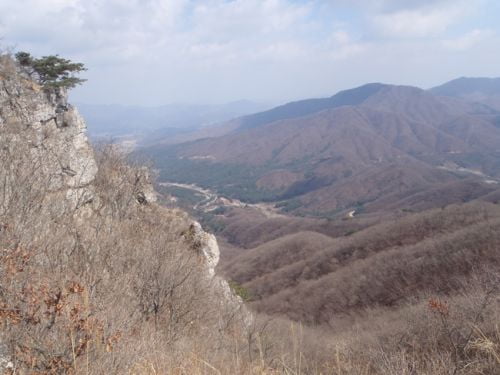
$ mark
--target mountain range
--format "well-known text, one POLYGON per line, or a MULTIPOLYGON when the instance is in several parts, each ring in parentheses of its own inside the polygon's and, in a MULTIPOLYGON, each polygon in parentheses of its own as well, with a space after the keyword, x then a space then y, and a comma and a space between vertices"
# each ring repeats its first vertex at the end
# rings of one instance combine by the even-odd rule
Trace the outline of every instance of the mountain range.
POLYGON ((467 201, 497 191, 500 177, 500 112, 489 102, 500 86, 499 79, 459 79, 430 90, 425 90, 409 86, 400 86, 375 83, 340 92, 329 98, 297 101, 262 112, 238 118, 215 128, 213 136, 175 145, 156 144, 145 150, 156 162, 162 180, 197 184, 212 189, 225 196, 249 202, 269 201, 274 202, 287 211, 302 215, 330 216, 353 209, 359 212, 372 212, 387 208, 394 209, 421 210, 443 204, 467 201), (474 91, 476 100, 467 95, 474 91))

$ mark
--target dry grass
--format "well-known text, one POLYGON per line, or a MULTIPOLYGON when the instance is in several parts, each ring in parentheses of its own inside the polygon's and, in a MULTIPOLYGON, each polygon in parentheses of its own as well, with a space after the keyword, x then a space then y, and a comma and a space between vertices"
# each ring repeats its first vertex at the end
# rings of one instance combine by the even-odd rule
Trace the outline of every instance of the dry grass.
POLYGON ((45 173, 40 155, 30 151, 30 145, 11 135, 25 128, 9 124, 0 129, 0 150, 1 154, 0 179, 3 187, 0 196, 0 341, 6 354, 18 373, 43 374, 80 373, 84 374, 125 373, 160 349, 175 356, 202 338, 209 340, 213 348, 221 351, 228 346, 228 332, 237 328, 237 314, 230 305, 224 306, 221 291, 207 273, 199 247, 187 234, 192 223, 182 211, 170 210, 138 200, 138 194, 146 183, 144 170, 127 165, 121 155, 108 146, 98 151, 99 173, 92 187, 94 199, 77 205, 66 203, 65 191, 51 190, 51 175, 45 173))
POLYGON ((458 296, 447 301, 448 311, 441 310, 433 303, 423 301, 403 306, 397 310, 374 310, 357 317, 357 322, 339 332, 304 327, 299 324, 277 319, 266 323, 266 328, 258 334, 252 345, 254 358, 220 355, 215 357, 209 353, 189 350, 181 354, 181 363, 173 364, 164 353, 159 362, 146 360, 131 373, 138 374, 243 374, 247 375, 260 374, 279 375, 320 374, 387 374, 402 375, 422 374, 435 375, 468 374, 498 374, 500 367, 500 330, 498 326, 498 301, 484 304, 488 291, 483 291, 478 295, 478 289, 469 291, 475 294, 458 296))

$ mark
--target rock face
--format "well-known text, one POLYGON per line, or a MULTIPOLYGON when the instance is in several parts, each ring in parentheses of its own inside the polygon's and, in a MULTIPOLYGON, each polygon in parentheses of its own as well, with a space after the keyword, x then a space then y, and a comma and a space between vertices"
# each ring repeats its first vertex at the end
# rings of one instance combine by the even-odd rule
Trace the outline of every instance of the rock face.
POLYGON ((68 199, 75 205, 84 203, 92 199, 92 191, 89 186, 94 179, 97 172, 97 168, 92 149, 85 132, 86 126, 82 118, 74 107, 68 104, 66 92, 61 89, 56 92, 48 93, 35 83, 19 74, 8 75, 0 75, 0 127, 4 128, 2 133, 5 137, 10 134, 12 147, 17 143, 30 148, 30 153, 34 164, 38 164, 45 176, 50 176, 49 191, 65 191, 68 199))
POLYGON ((198 222, 194 222, 192 226, 193 230, 193 236, 195 241, 200 244, 202 254, 203 254, 206 259, 207 263, 208 273, 211 277, 215 275, 215 268, 219 262, 220 254, 219 248, 215 236, 211 234, 204 232, 201 226, 198 222))
POLYGON ((220 250, 215 236, 204 231, 198 222, 193 222, 191 227, 193 236, 194 243, 198 243, 202 254, 206 260, 208 279, 213 282, 221 301, 221 311, 229 311, 233 314, 239 314, 241 324, 245 327, 250 327, 254 321, 254 317, 253 316, 243 303, 243 300, 232 291, 226 279, 216 275, 215 270, 220 258, 220 250))

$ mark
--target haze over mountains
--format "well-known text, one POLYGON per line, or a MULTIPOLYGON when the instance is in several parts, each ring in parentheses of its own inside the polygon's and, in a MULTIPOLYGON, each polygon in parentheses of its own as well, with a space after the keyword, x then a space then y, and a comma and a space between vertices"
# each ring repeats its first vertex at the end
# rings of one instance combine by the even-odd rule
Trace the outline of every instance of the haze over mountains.
POLYGON ((437 95, 442 95, 467 99, 469 100, 486 104, 496 109, 500 109, 500 78, 472 78, 462 77, 446 83, 440 86, 435 87, 430 90, 433 93, 437 95))
POLYGON ((488 105, 488 98, 494 97, 499 81, 471 79, 461 83, 462 90, 451 89, 457 85, 452 82, 428 91, 413 87, 375 83, 344 91, 326 99, 312 99, 290 103, 267 111, 242 117, 219 127, 217 136, 168 147, 157 145, 147 150, 161 170, 161 177, 170 181, 194 183, 211 188, 226 196, 251 202, 274 201, 286 210, 301 214, 330 215, 349 209, 376 211, 386 207, 421 210, 439 205, 471 200, 497 190, 500 176, 500 113, 492 106, 488 105), (464 93, 473 91, 480 100, 473 100, 464 93))
POLYGON ((103 105, 79 104, 78 107, 87 120, 89 133, 93 138, 106 137, 116 137, 131 136, 142 139, 155 139, 159 137, 170 137, 174 134, 180 134, 251 113, 266 109, 270 105, 245 100, 241 100, 225 104, 217 105, 200 105, 174 104, 152 107, 113 105, 103 105))

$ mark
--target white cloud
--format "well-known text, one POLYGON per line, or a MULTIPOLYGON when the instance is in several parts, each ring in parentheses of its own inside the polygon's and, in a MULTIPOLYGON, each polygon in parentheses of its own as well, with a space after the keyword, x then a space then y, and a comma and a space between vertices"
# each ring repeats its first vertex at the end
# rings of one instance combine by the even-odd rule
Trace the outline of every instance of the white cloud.
POLYGON ((453 51, 464 51, 476 46, 480 43, 496 34, 491 30, 475 29, 469 32, 468 32, 463 35, 456 38, 450 39, 446 39, 442 41, 442 45, 446 48, 453 51))
POLYGON ((335 43, 342 44, 342 45, 349 44, 351 41, 351 37, 348 32, 341 30, 337 30, 339 31, 335 31, 332 35, 332 38, 335 43))
POLYGON ((278 52, 283 51, 288 53, 289 48, 267 48, 274 45, 290 45, 292 39, 298 39, 298 25, 303 25, 309 16, 311 4, 293 4, 285 0, 213 0, 196 3, 188 0, 112 0, 100 1, 78 0, 22 0, 0 3, 0 25, 9 40, 13 40, 23 47, 37 45, 46 48, 48 44, 53 49, 61 53, 78 51, 79 55, 89 54, 94 56, 98 53, 107 53, 127 60, 148 49, 157 53, 166 53, 154 49, 158 47, 169 48, 172 55, 193 53, 197 57, 202 49, 205 56, 211 51, 216 55, 231 49, 233 53, 267 43, 266 50, 278 52))
POLYGON ((442 34, 452 25, 460 20, 467 12, 469 5, 462 1, 458 0, 451 3, 447 2, 438 6, 424 6, 417 8, 404 9, 391 12, 378 14, 374 18, 375 27, 383 34, 387 36, 396 38, 413 37, 428 37, 442 34))
POLYGON ((367 50, 369 44, 356 41, 346 30, 335 30, 332 34, 328 42, 329 50, 327 57, 334 61, 342 60, 351 58, 361 54, 367 50))

